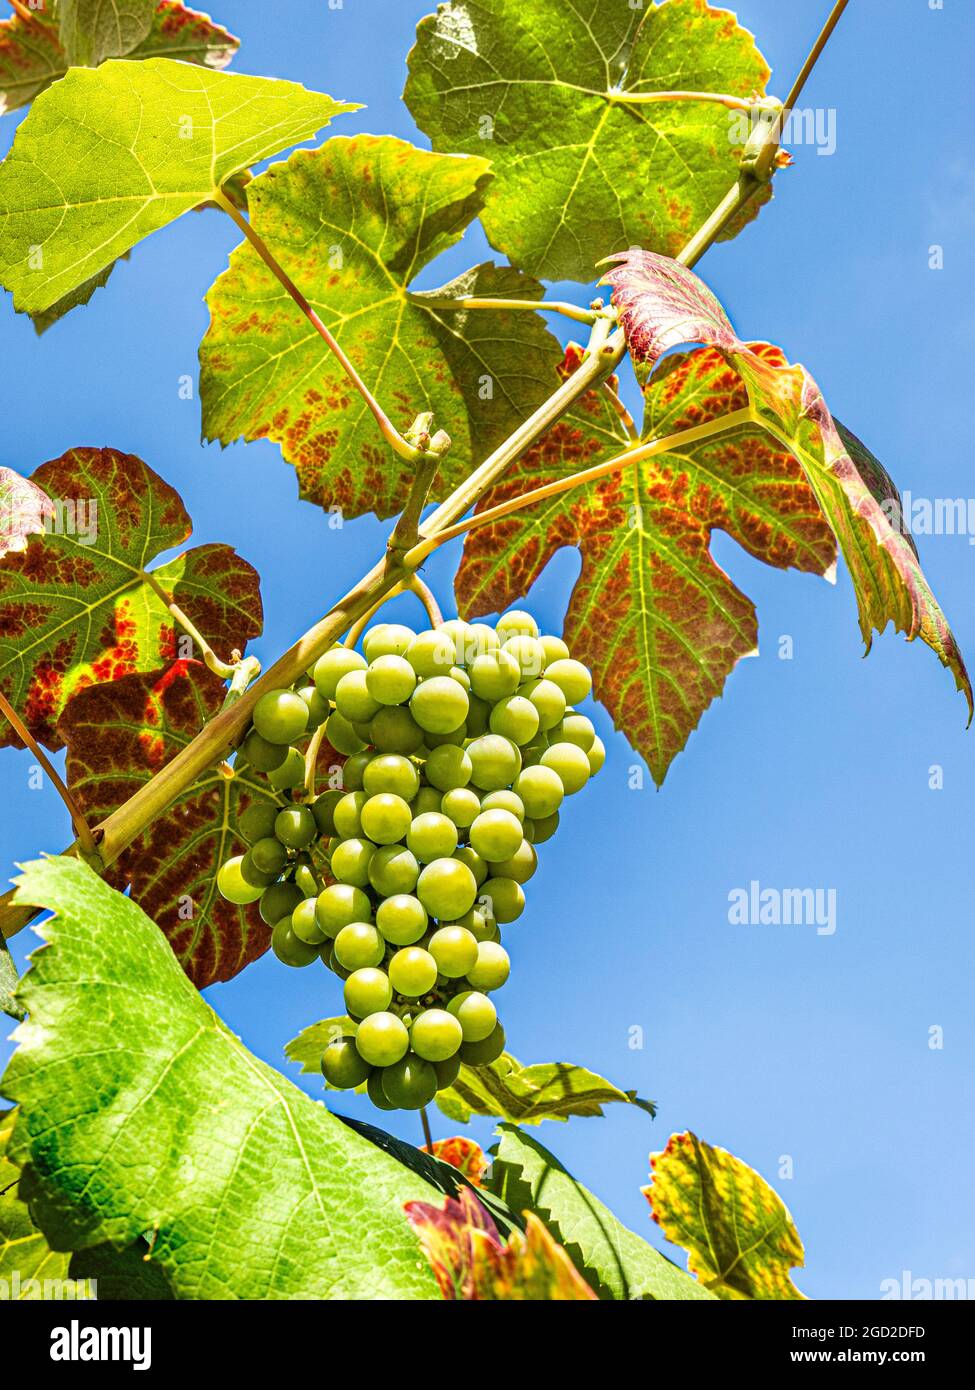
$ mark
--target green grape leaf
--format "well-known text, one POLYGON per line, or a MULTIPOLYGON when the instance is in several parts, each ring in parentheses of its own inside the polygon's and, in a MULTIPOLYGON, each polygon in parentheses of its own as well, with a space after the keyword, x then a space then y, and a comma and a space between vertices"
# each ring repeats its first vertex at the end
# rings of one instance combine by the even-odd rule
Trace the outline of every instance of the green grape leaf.
POLYGON ((664 1151, 651 1155, 652 1183, 643 1191, 666 1238, 689 1251, 689 1270, 722 1300, 801 1300, 805 1298, 790 1279, 789 1268, 804 1266, 804 1248, 791 1217, 782 1200, 757 1172, 727 1151, 709 1145, 690 1132, 672 1135, 664 1151))
POLYGON ((23 1012, 14 995, 20 980, 6 940, 0 932, 0 1010, 9 1016, 19 1020, 23 1017, 23 1012))
POLYGON ((116 267, 120 262, 129 258, 127 251, 123 256, 98 272, 44 310, 31 313, 29 316, 37 334, 41 335, 73 309, 86 305, 98 289, 104 287, 116 267))
POLYGON ((435 1280, 421 1262, 402 1207, 410 1200, 435 1200, 436 1189, 308 1098, 245 1048, 213 1012, 180 969, 167 943, 143 911, 75 859, 54 858, 25 865, 16 899, 56 914, 36 929, 50 945, 34 954, 23 988, 29 1019, 14 1034, 18 1046, 3 1077, 2 1091, 20 1105, 10 1155, 21 1167, 20 1192, 52 1244, 72 1252, 108 1242, 123 1248, 144 1235, 176 1298, 387 1300, 434 1298, 435 1280))
MULTIPOLYGON (((445 3, 419 23, 403 99, 436 150, 490 155, 494 174, 482 220, 490 242, 518 266, 544 279, 591 281, 599 259, 632 243, 675 255, 735 182, 748 129, 747 117, 707 94, 748 101, 764 92, 769 70, 748 31, 737 25, 734 15, 696 0, 634 5, 628 0, 593 0, 567 6, 560 0, 477 0, 473 3, 445 3)), ((724 235, 733 235, 747 219, 739 219, 724 235)), ((762 198, 747 209, 754 217, 762 198)))
POLYGON ((41 1231, 35 1226, 27 1206, 18 1195, 19 1168, 10 1161, 7 1152, 16 1117, 16 1111, 0 1111, 0 1280, 4 1281, 9 1291, 8 1296, 16 1300, 42 1297, 44 1280, 66 1279, 68 1272, 69 1256, 52 1250, 41 1231), (39 1281, 39 1287, 30 1281, 39 1281))
POLYGON ((110 58, 120 58, 131 52, 150 32, 156 0, 54 0, 61 42, 69 64, 93 67, 110 58))
MULTIPOLYGON (((239 906, 226 901, 216 889, 216 875, 224 860, 245 850, 234 829, 238 815, 252 800, 280 804, 266 777, 251 770, 239 756, 231 779, 214 766, 189 786, 116 861, 107 877, 118 888, 129 887, 132 898, 162 929, 187 975, 199 988, 231 978, 269 947, 270 933, 255 904, 239 906)), ((102 821, 132 796, 183 749, 220 709, 227 689, 221 679, 197 661, 178 661, 163 672, 131 675, 82 690, 69 701, 58 723, 58 736, 67 746, 66 772, 69 788, 92 826, 102 821)))
POLYGON ((302 1072, 321 1075, 320 1063, 323 1052, 330 1042, 339 1037, 355 1035, 356 1025, 350 1017, 344 1015, 324 1019, 303 1029, 297 1037, 285 1045, 284 1052, 288 1060, 299 1065, 302 1072))
MULTIPOLYGON (((836 542, 798 463, 755 423, 664 452, 470 532, 455 583, 459 611, 468 616, 504 609, 526 593, 549 561, 564 545, 580 549, 583 565, 568 607, 563 633, 574 654, 592 669, 595 694, 646 761, 658 785, 739 660, 756 651, 758 632, 754 606, 713 560, 709 548, 713 529, 723 529, 756 558, 776 567, 826 574, 835 562, 836 542)), ((591 390, 481 501, 478 511, 614 458, 634 446, 604 392, 591 390)), ((744 386, 716 351, 667 358, 646 393, 644 439, 663 438, 739 410, 747 403, 744 386)), ((578 366, 581 349, 569 345, 562 373, 578 366)), ((770 360, 784 362, 776 348, 755 349, 770 360)))
MULTIPOLYGON (((149 561, 162 551, 179 545, 190 533, 190 520, 177 493, 137 457, 108 449, 81 448, 41 466, 16 496, 10 532, 26 545, 0 555, 0 686, 34 735, 52 749, 61 746, 55 723, 70 696, 84 687, 140 671, 154 671, 179 656, 190 655, 166 605, 145 577, 149 561), (36 488, 45 495, 46 503, 38 502, 36 488)), ((152 580, 171 596, 224 660, 262 631, 259 577, 229 546, 209 544, 196 547, 152 571, 152 580)), ((1 721, 0 746, 17 741, 7 724, 1 721)))
MULTIPOLYGON (((454 485, 544 399, 560 350, 539 316, 522 311, 457 310, 449 303, 466 294, 537 298, 542 286, 510 269, 486 263, 433 293, 410 293, 412 279, 439 253, 455 243, 480 210, 489 176, 486 160, 430 154, 392 137, 335 137, 314 151, 299 151, 248 185, 249 220, 340 345, 396 427, 405 432, 419 412, 429 409, 453 442, 441 471, 440 489, 454 485)), ((207 440, 272 438, 296 469, 301 497, 350 517, 371 511, 384 518, 402 509, 413 469, 390 453, 365 402, 349 384, 337 360, 252 247, 245 242, 207 295, 212 320, 200 348, 203 431, 207 440)))
POLYGON ((622 1224, 606 1206, 565 1170, 561 1163, 535 1139, 511 1124, 500 1124, 487 1186, 515 1212, 532 1211, 573 1261, 581 1275, 602 1299, 620 1301, 709 1299, 715 1297, 653 1247, 622 1224))
POLYGON ((158 1265, 151 1261, 148 1244, 140 1240, 120 1251, 107 1244, 76 1252, 70 1259, 69 1277, 90 1287, 95 1291, 99 1302, 116 1301, 172 1301, 174 1297, 168 1280, 158 1265))
POLYGON ((554 1241, 542 1223, 529 1213, 525 1233, 514 1231, 504 1245, 494 1221, 470 1188, 462 1188, 458 1198, 448 1198, 441 1208, 422 1200, 408 1203, 405 1211, 435 1274, 444 1301, 592 1301, 596 1296, 577 1272, 567 1254, 554 1241))
POLYGON ((564 1121, 573 1116, 602 1116, 605 1103, 632 1103, 654 1116, 655 1104, 638 1097, 634 1091, 624 1091, 584 1068, 574 1064, 546 1063, 523 1066, 508 1053, 503 1053, 494 1063, 480 1066, 463 1065, 452 1086, 437 1093, 436 1104, 453 1121, 467 1123, 473 1115, 495 1117, 533 1126, 547 1119, 564 1121))
POLYGON ((28 312, 44 311, 97 274, 145 236, 215 196, 223 182, 257 162, 312 136, 336 114, 355 108, 288 82, 220 72, 163 57, 140 61, 112 60, 95 69, 75 68, 36 99, 0 169, 0 283, 13 292, 15 309, 28 312))
POLYGON ((860 441, 836 425, 814 380, 804 367, 778 360, 739 339, 716 297, 694 273, 667 258, 632 249, 613 258, 617 262, 607 276, 638 374, 648 380, 663 351, 682 343, 700 342, 720 353, 741 380, 754 421, 797 459, 839 543, 852 577, 864 643, 869 652, 874 631, 882 633, 890 622, 910 640, 920 637, 950 670, 973 715, 972 688, 961 653, 922 572, 914 544, 901 528, 900 499, 888 474, 860 441), (891 523, 892 504, 896 504, 897 526, 891 523))

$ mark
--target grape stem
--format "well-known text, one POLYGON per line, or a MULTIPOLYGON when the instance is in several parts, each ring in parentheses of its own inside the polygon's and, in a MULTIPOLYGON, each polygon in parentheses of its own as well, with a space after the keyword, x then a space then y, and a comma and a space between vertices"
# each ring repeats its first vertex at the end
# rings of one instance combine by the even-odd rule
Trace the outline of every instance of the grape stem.
POLYGON ((366 611, 353 625, 344 639, 343 645, 351 649, 355 647, 362 633, 375 614, 389 601, 403 592, 407 581, 404 580, 396 584, 366 611))
POLYGON ((426 611, 431 627, 435 629, 441 626, 443 622, 443 616, 435 597, 429 587, 418 575, 414 574, 406 586, 411 591, 420 599, 426 611))
POLYGON ((324 719, 313 734, 306 751, 305 760, 304 795, 306 801, 314 801, 316 794, 317 764, 319 755, 325 732, 325 724, 324 719))
POLYGON ((434 298, 424 294, 419 301, 424 307, 451 310, 467 310, 524 311, 557 313, 570 319, 592 326, 600 316, 604 316, 599 310, 583 308, 564 301, 554 301, 527 299, 515 299, 471 296, 454 298, 450 297, 434 298))
POLYGON ((232 663, 225 663, 215 654, 209 644, 172 596, 160 585, 151 572, 141 570, 141 576, 161 600, 177 623, 191 639, 200 652, 205 663, 210 670, 224 680, 233 680, 240 664, 240 659, 232 663))
POLYGON ((599 390, 609 403, 618 416, 629 439, 635 443, 640 441, 640 432, 630 412, 609 380, 605 380, 600 385, 599 390))
POLYGON ((0 710, 25 745, 33 754, 52 782, 69 813, 77 836, 79 848, 83 857, 99 859, 97 846, 91 828, 69 789, 6 697, 0 691, 0 710))
POLYGON ((432 1136, 428 1115, 426 1107, 421 1107, 420 1114, 426 1149, 432 1156, 434 1152, 434 1142, 432 1136))

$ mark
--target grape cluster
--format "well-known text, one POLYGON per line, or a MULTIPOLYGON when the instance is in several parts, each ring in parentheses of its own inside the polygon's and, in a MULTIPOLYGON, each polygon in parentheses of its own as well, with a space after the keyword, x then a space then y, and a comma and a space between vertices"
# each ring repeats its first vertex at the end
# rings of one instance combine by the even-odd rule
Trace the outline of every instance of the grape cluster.
POLYGON ((324 738, 345 760, 341 785, 309 801, 249 805, 237 825, 249 848, 220 867, 219 891, 235 904, 259 901, 262 918, 272 927, 272 950, 285 965, 304 966, 320 959, 343 980, 346 1011, 356 1024, 356 1034, 332 1040, 321 1057, 327 1083, 342 1090, 366 1084, 369 1096, 381 1109, 420 1108, 454 1080, 462 1062, 489 1063, 503 1052, 506 1040, 491 994, 505 983, 511 967, 500 929, 520 917, 525 905, 524 885, 536 871, 536 846, 555 834, 564 797, 579 791, 603 764, 606 752, 589 719, 574 708, 591 693, 591 675, 558 637, 541 636, 530 614, 510 610, 493 626, 454 620, 419 633, 396 623, 377 623, 362 636, 362 652, 342 644, 327 651, 308 674, 313 684, 264 694, 256 704, 242 754, 282 795, 303 786, 305 758, 297 745, 324 722, 324 738), (316 873, 316 854, 330 881, 322 888, 316 873))

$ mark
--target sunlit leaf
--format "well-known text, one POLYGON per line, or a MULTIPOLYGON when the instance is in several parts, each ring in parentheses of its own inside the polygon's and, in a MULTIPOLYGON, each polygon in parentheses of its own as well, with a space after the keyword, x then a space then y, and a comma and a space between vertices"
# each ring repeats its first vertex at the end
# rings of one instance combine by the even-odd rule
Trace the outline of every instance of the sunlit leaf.
POLYGON ((69 64, 93 67, 110 58, 124 57, 148 36, 153 20, 156 0, 52 0, 59 27, 60 39, 69 64))
POLYGON ((435 1103, 448 1117, 458 1122, 467 1123, 473 1115, 494 1117, 531 1125, 546 1119, 564 1121, 573 1116, 602 1116, 605 1103, 631 1103, 653 1115, 655 1111, 654 1103, 639 1098, 634 1091, 625 1091, 582 1067, 566 1063, 546 1063, 523 1066, 507 1052, 494 1062, 480 1067, 462 1064, 458 1077, 450 1087, 438 1092, 435 1103))
POLYGON ((69 1255, 52 1250, 43 1235, 33 1223, 26 1204, 18 1195, 19 1168, 8 1159, 7 1152, 16 1117, 14 1111, 0 1111, 0 1277, 10 1292, 8 1296, 18 1298, 30 1298, 36 1294, 30 1282, 67 1278, 69 1255), (18 1288, 15 1292, 12 1287, 16 1276, 18 1288))
POLYGON ((439 1159, 460 1171, 474 1187, 482 1187, 489 1162, 481 1146, 474 1141, 462 1136, 457 1136, 447 1139, 434 1141, 432 1149, 423 1148, 422 1152, 430 1152, 439 1159))

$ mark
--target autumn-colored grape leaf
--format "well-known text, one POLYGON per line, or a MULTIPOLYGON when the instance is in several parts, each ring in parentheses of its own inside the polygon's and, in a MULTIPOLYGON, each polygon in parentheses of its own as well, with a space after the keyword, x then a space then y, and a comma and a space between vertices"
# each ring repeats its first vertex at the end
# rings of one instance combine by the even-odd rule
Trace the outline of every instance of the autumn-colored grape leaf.
POLYGON ((15 1031, 16 1048, 0 1087, 19 1107, 9 1153, 20 1172, 19 1193, 53 1247, 74 1252, 111 1242, 123 1248, 145 1236, 152 1259, 178 1299, 435 1300, 437 1283, 421 1257, 402 1208, 409 1200, 438 1201, 438 1188, 307 1097, 243 1046, 185 977, 165 940, 145 913, 76 858, 56 857, 24 865, 15 901, 54 913, 35 929, 48 946, 34 953, 22 988, 29 1019, 15 1031))
POLYGON ((804 1266, 804 1248, 791 1217, 782 1200, 756 1171, 723 1149, 712 1147, 690 1132, 672 1135, 664 1152, 651 1154, 652 1184, 642 1190, 650 1203, 652 1215, 667 1239, 689 1251, 688 1267, 704 1286, 724 1300, 802 1300, 806 1297, 793 1284, 789 1268, 804 1266))
MULTIPOLYGON (((299 151, 248 185, 250 224, 274 249, 276 257, 349 356, 360 375, 401 432, 425 409, 452 439, 439 486, 453 485, 544 399, 560 350, 539 316, 520 311, 459 310, 444 306, 465 295, 538 298, 542 286, 510 269, 484 264, 436 292, 411 293, 411 281, 437 254, 454 244, 480 211, 489 178, 487 160, 436 155, 391 137, 335 137, 314 151, 299 151)), ((370 409, 352 387, 326 345, 249 244, 239 247, 207 296, 212 320, 200 348, 203 433, 208 440, 272 438, 296 469, 301 497, 353 517, 369 510, 384 518, 401 509, 413 472, 383 442, 370 409)))
MULTIPOLYGON (((137 457, 108 449, 81 448, 39 467, 30 480, 35 490, 21 488, 12 533, 28 532, 25 547, 0 556, 0 687, 37 738, 53 749, 61 745, 54 725, 68 698, 83 687, 138 672, 154 671, 183 654, 177 629, 165 603, 145 577, 148 563, 161 552, 182 543, 190 533, 190 520, 177 493, 137 457), (38 503, 36 488, 45 494, 50 505, 38 503), (42 509, 42 531, 37 533, 37 509, 42 509)), ((196 547, 151 571, 154 583, 171 596, 224 660, 262 630, 262 613, 257 572, 227 545, 209 544, 196 547)), ((5 721, 0 721, 0 745, 19 742, 5 721)))
MULTIPOLYGON (((216 889, 216 872, 227 858, 244 850, 234 829, 238 814, 253 800, 278 803, 266 777, 256 773, 238 756, 232 779, 213 768, 201 776, 125 851, 109 872, 109 881, 118 887, 130 886, 132 899, 161 927, 185 971, 198 987, 229 979, 268 948, 271 935, 254 904, 239 907, 225 900, 216 889)), ((69 701, 58 724, 58 736, 67 746, 68 786, 91 824, 97 824, 120 806, 187 745, 220 708, 226 691, 224 683, 199 662, 178 661, 163 672, 131 675, 83 690, 69 701)))
POLYGON ((35 534, 43 534, 47 520, 53 516, 53 506, 46 494, 33 482, 8 468, 0 468, 0 558, 9 553, 17 553, 26 550, 28 536, 35 534))
POLYGON ((592 1301, 597 1297, 581 1277, 565 1252, 552 1238, 542 1223, 529 1212, 524 1235, 516 1229, 504 1245, 489 1213, 469 1188, 460 1188, 459 1198, 447 1198, 442 1209, 422 1200, 406 1203, 407 1216, 433 1269, 444 1300, 453 1301, 592 1301))
POLYGON ((564 1121, 573 1116, 601 1116, 606 1103, 631 1103, 653 1115, 655 1111, 654 1103, 640 1099, 634 1091, 624 1091, 582 1067, 565 1063, 546 1063, 523 1066, 508 1053, 503 1053, 494 1063, 478 1066, 462 1064, 459 1075, 450 1087, 437 1093, 436 1102, 441 1111, 456 1122, 467 1123, 473 1115, 495 1117, 533 1126, 547 1119, 564 1121))
POLYGON ((93 67, 110 58, 124 57, 146 38, 152 26, 155 0, 53 0, 52 8, 58 21, 60 40, 69 64, 93 67))
POLYGON ((96 69, 74 68, 36 98, 0 168, 0 282, 13 293, 15 309, 28 312, 44 311, 99 273, 142 238, 215 196, 224 181, 255 163, 312 136, 335 115, 353 108, 289 82, 222 72, 167 58, 111 60, 96 69))
MULTIPOLYGON (((715 93, 739 104, 763 93, 770 71, 748 31, 737 25, 734 14, 698 0, 667 0, 660 5, 613 0, 567 5, 561 0, 479 0, 475 3, 445 3, 419 23, 403 100, 436 150, 489 154, 495 174, 482 220, 490 242, 516 265, 542 278, 591 281, 600 258, 634 243, 674 255, 722 198, 738 175, 743 142, 742 112, 707 96, 715 93)), ((748 208, 753 217, 767 193, 748 208)), ((724 234, 733 235, 744 222, 740 220, 724 234)))
POLYGON ((714 1296, 647 1242, 623 1225, 604 1204, 567 1172, 563 1165, 534 1138, 512 1124, 498 1126, 498 1141, 492 1149, 492 1166, 486 1186, 515 1212, 530 1211, 543 1222, 552 1237, 562 1245, 580 1273, 603 1300, 616 1301, 657 1300, 711 1300, 714 1296))
MULTIPOLYGON (((575 656, 592 668, 595 694, 646 760, 658 784, 737 662, 757 649, 755 608, 710 556, 712 530, 723 529, 755 557, 773 566, 826 574, 835 560, 835 541, 799 465, 758 426, 749 422, 732 431, 648 458, 469 533, 456 580, 458 608, 465 616, 501 610, 525 594, 555 552, 570 544, 581 549, 583 564, 567 610, 564 634, 575 656)), ((633 447, 608 399, 592 390, 482 499, 479 510, 608 460, 633 447)), ((669 357, 647 390, 644 438, 659 439, 740 410, 748 402, 743 384, 717 351, 669 357)), ((579 365, 580 349, 570 345, 562 368, 564 375, 579 365)), ((775 348, 757 347, 764 360, 785 362, 775 348)))
POLYGON ((804 368, 771 357, 739 339, 717 298, 693 272, 667 258, 637 249, 613 257, 614 267, 606 274, 636 368, 647 380, 663 352, 680 343, 703 342, 721 353, 742 381, 754 420, 796 458, 837 538, 853 580, 862 635, 869 652, 873 631, 883 632, 890 622, 912 640, 920 635, 954 676, 957 688, 965 694, 971 716, 973 709, 972 687, 957 644, 921 570, 915 546, 890 519, 890 502, 898 496, 889 475, 858 439, 837 427, 813 378, 804 368))
POLYGON ((489 1162, 481 1146, 474 1141, 463 1136, 456 1136, 447 1139, 434 1141, 432 1148, 423 1147, 420 1152, 427 1152, 461 1172, 474 1187, 482 1187, 489 1162))

